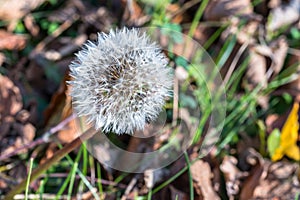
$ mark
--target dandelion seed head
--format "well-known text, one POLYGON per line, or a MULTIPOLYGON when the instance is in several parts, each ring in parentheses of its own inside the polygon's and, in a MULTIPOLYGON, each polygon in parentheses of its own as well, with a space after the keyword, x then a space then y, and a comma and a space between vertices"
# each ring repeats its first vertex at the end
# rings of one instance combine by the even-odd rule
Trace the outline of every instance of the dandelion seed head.
POLYGON ((80 51, 76 55, 76 59, 70 64, 70 74, 73 79, 70 83, 74 110, 79 116, 86 116, 89 123, 93 123, 96 129, 105 132, 113 132, 117 134, 121 134, 126 133, 131 134, 136 130, 143 130, 146 124, 156 119, 165 103, 165 99, 170 96, 170 90, 172 86, 172 77, 171 69, 167 67, 168 61, 158 45, 150 40, 148 36, 137 29, 130 29, 124 28, 116 31, 112 30, 107 34, 99 32, 97 42, 88 41, 80 51))

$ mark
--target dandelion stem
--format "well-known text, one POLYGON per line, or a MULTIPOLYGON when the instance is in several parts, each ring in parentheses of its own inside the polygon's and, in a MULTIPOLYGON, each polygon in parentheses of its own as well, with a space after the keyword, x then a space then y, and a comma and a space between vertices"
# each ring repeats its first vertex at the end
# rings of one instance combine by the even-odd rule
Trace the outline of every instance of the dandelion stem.
MULTIPOLYGON (((64 147, 58 151, 49 159, 33 171, 30 178, 30 182, 34 181, 35 180, 47 170, 57 162, 59 161, 69 153, 78 147, 82 144, 82 141, 85 141, 92 137, 97 131, 92 128, 90 128, 80 136, 75 139, 64 147)), ((27 179, 24 179, 21 183, 11 189, 11 191, 5 196, 4 200, 9 200, 13 199, 15 195, 23 191, 26 187, 27 179)))

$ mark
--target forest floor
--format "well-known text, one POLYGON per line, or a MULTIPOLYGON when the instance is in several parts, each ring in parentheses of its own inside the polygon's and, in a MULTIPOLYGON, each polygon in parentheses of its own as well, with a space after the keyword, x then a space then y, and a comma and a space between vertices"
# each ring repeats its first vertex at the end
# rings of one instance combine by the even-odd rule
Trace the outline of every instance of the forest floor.
POLYGON ((0 0, 0 198, 29 199, 231 199, 300 199, 300 136, 299 132, 300 72, 300 0, 165 0, 161 1, 141 0, 65 0, 0 0), (49 162, 63 147, 75 140, 82 129, 72 116, 72 101, 69 91, 69 65, 75 58, 75 53, 81 49, 87 40, 97 41, 97 34, 124 27, 154 27, 161 32, 156 42, 161 46, 174 73, 174 97, 168 100, 165 107, 166 113, 163 127, 154 125, 159 134, 151 138, 140 138, 126 134, 122 135, 108 134, 107 138, 125 152, 134 152, 144 156, 150 152, 167 152, 171 158, 174 151, 170 147, 177 149, 179 153, 171 163, 159 160, 140 165, 136 172, 134 158, 114 154, 96 145, 90 149, 90 145, 102 141, 102 135, 86 142, 54 163, 49 162), (50 164, 36 176, 43 163, 50 164), (124 163, 117 167, 118 160, 124 163), (193 135, 186 139, 186 133, 193 135))

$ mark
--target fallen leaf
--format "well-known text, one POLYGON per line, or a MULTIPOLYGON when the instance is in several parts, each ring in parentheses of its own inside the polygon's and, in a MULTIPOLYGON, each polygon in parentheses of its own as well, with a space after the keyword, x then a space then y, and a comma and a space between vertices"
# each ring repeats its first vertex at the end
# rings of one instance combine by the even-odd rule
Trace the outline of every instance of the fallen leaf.
POLYGON ((162 168, 160 169, 155 169, 157 170, 152 169, 148 169, 144 171, 144 180, 145 184, 148 189, 155 187, 153 186, 155 185, 163 180, 163 178, 169 175, 169 170, 167 169, 162 168))
POLYGON ((26 44, 26 40, 25 36, 21 35, 18 35, 4 31, 5 30, 0 30, 0 50, 20 50, 24 48, 26 44))
POLYGON ((251 89, 255 88, 257 85, 261 85, 262 87, 266 87, 267 85, 267 78, 266 73, 267 69, 267 65, 265 57, 258 51, 256 46, 254 47, 249 49, 249 53, 250 57, 249 65, 245 76, 248 82, 247 88, 248 87, 251 89))
MULTIPOLYGON (((298 79, 289 83, 283 87, 282 88, 283 92, 287 92, 294 96, 299 96, 300 98, 300 76, 298 76, 298 79)), ((299 74, 300 68, 300 55, 298 54, 294 54, 290 55, 290 60, 289 58, 287 66, 291 66, 296 65, 298 66, 296 67, 298 71, 297 73, 299 74)), ((300 22, 299 23, 300 25, 300 22)), ((300 27, 299 28, 300 30, 300 27)))
POLYGON ((283 0, 270 0, 268 3, 268 7, 272 9, 273 9, 280 6, 282 1, 283 0))
POLYGON ((297 177, 297 173, 299 169, 299 165, 297 163, 283 162, 280 161, 275 163, 272 163, 265 160, 264 165, 264 176, 260 180, 255 189, 253 194, 252 199, 294 199, 300 192, 300 185, 299 181, 297 177))
POLYGON ((2 65, 5 61, 6 60, 6 56, 2 53, 0 51, 0 66, 2 66, 2 65))
POLYGON ((193 179, 195 183, 196 192, 200 195, 204 197, 202 198, 208 200, 212 199, 216 200, 220 199, 220 198, 214 190, 211 179, 213 175, 211 171, 210 167, 208 163, 203 161, 204 160, 197 160, 191 167, 191 172, 193 179))
POLYGON ((148 17, 143 14, 143 9, 137 4, 135 0, 122 0, 122 3, 125 8, 124 11, 125 9, 123 16, 123 20, 127 23, 131 25, 141 25, 147 21, 148 19, 148 17))
POLYGON ((273 71, 273 77, 277 75, 281 70, 283 67, 284 63, 288 50, 288 45, 286 39, 287 38, 281 37, 279 38, 270 44, 270 48, 272 49, 272 55, 271 57, 272 63, 271 67, 273 71))
POLYGON ((271 157, 273 161, 275 161, 279 160, 285 155, 294 160, 299 161, 300 159, 300 150, 297 144, 298 135, 299 125, 298 117, 299 103, 294 103, 292 110, 289 115, 281 131, 280 141, 280 145, 279 146, 275 151, 275 152, 272 157, 271 157))
POLYGON ((300 16, 300 11, 299 13, 300 7, 300 1, 298 0, 292 0, 288 1, 282 1, 281 5, 278 7, 276 7, 273 9, 271 11, 268 18, 267 29, 270 33, 282 27, 283 26, 288 25, 299 20, 300 16))
MULTIPOLYGON (((70 91, 67 89, 67 85, 66 82, 70 80, 68 73, 66 73, 63 80, 61 82, 59 87, 53 95, 50 102, 48 106, 44 112, 45 118, 45 123, 50 127, 57 123, 57 122, 67 118, 68 117, 72 114, 72 106, 71 97, 69 94, 70 91)), ((74 119, 70 121, 66 127, 68 127, 58 131, 57 137, 61 143, 68 143, 73 140, 77 137, 76 130, 77 132, 77 125, 78 125, 75 120, 76 119, 74 119)))
MULTIPOLYGON (((34 140, 35 134, 36 129, 35 128, 32 124, 28 123, 24 125, 16 122, 14 122, 10 124, 10 128, 9 132, 14 135, 16 136, 9 135, 1 141, 4 144, 1 144, 0 153, 4 155, 8 154, 14 151, 15 151, 15 149, 23 147, 23 146, 28 144, 34 140)), ((29 151, 26 148, 21 151, 19 152, 21 153, 25 153, 29 151)))
POLYGON ((167 11, 166 15, 172 18, 171 19, 172 24, 173 23, 180 24, 182 22, 183 18, 183 16, 181 15, 176 15, 175 17, 171 17, 173 15, 171 14, 175 13, 181 9, 179 8, 181 8, 179 4, 168 4, 166 8, 166 13, 167 11))
POLYGON ((263 165, 264 161, 261 155, 256 151, 252 148, 248 149, 247 150, 247 154, 248 154, 245 159, 246 159, 249 164, 252 165, 251 170, 249 174, 243 182, 241 187, 241 191, 239 197, 239 199, 244 200, 251 199, 253 196, 254 191, 259 182, 261 177, 264 170, 264 166, 263 165))
POLYGON ((44 0, 21 0, 23 1, 15 0, 0 0, 0 20, 4 20, 8 21, 13 20, 17 20, 21 18, 26 14, 32 10, 36 8, 44 2, 46 1, 44 0))
POLYGON ((258 30, 259 27, 262 20, 262 18, 257 16, 257 17, 250 21, 242 27, 239 29, 240 28, 235 28, 238 27, 239 26, 238 24, 234 27, 229 27, 233 30, 230 32, 236 33, 237 35, 238 42, 241 44, 247 43, 250 44, 255 44, 256 42, 256 37, 258 30))
POLYGON ((34 18, 31 14, 27 14, 29 15, 26 15, 24 19, 24 23, 26 28, 31 34, 31 35, 35 37, 38 36, 40 29, 38 25, 36 23, 34 18))
POLYGON ((207 20, 219 20, 226 17, 241 15, 248 15, 252 13, 253 13, 253 8, 250 0, 214 0, 210 1, 205 10, 204 14, 204 18, 207 20))
POLYGON ((0 75, 0 120, 6 116, 10 115, 14 115, 19 111, 20 111, 23 106, 22 99, 19 88, 15 86, 13 82, 7 77, 0 75))
POLYGON ((225 178, 226 190, 227 194, 230 199, 233 199, 240 191, 240 186, 241 182, 240 180, 243 175, 241 171, 236 166, 238 162, 236 158, 232 156, 225 156, 220 166, 221 173, 222 171, 223 173, 225 178))

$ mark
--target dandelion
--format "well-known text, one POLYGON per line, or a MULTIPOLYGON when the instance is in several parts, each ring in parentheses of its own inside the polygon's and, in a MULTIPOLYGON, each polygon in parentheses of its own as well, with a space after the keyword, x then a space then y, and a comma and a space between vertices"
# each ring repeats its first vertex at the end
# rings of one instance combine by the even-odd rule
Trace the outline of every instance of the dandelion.
POLYGON ((136 130, 143 130, 145 125, 156 119, 165 103, 166 98, 170 96, 170 90, 172 86, 171 68, 167 67, 168 61, 158 45, 150 40, 149 37, 138 29, 130 29, 124 28, 116 31, 111 30, 109 34, 99 33, 97 42, 88 41, 85 45, 83 49, 76 54, 76 59, 70 64, 70 73, 73 80, 69 82, 72 87, 71 92, 74 110, 79 116, 85 116, 88 123, 92 123, 96 129, 105 132, 113 132, 117 134, 132 134, 136 130))

